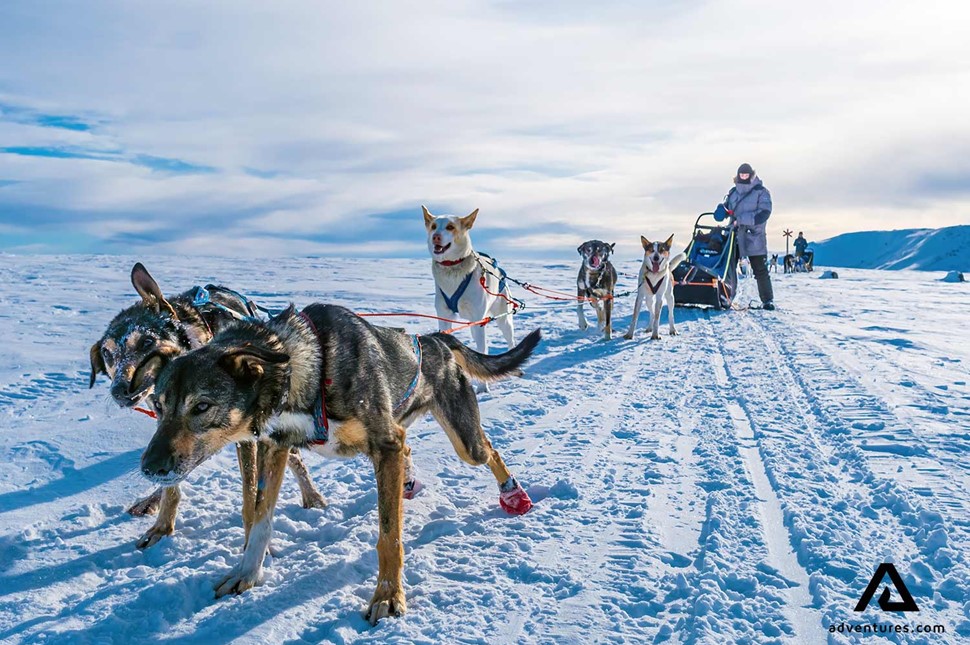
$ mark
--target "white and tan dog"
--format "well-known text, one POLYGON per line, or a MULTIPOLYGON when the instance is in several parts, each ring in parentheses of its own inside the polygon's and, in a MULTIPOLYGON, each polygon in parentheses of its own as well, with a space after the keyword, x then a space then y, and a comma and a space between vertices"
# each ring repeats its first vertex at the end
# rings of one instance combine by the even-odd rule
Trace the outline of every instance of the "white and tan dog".
POLYGON ((660 315, 664 304, 668 306, 669 335, 677 335, 674 320, 674 293, 672 272, 686 257, 683 252, 670 259, 670 250, 675 236, 671 235, 665 242, 651 242, 641 235, 641 241, 645 254, 639 274, 639 285, 629 331, 625 335, 625 339, 633 339, 643 300, 648 299, 648 311, 650 315, 651 339, 660 339, 659 329, 660 315))
MULTIPOLYGON (((512 307, 508 287, 500 276, 505 276, 494 259, 474 251, 469 233, 478 215, 478 208, 465 217, 447 215, 435 216, 426 207, 422 207, 429 251, 433 259, 432 272, 436 287, 435 304, 437 315, 443 318, 461 318, 472 322, 502 315, 495 322, 510 347, 515 345, 512 315, 507 315, 512 307), (486 290, 481 287, 481 279, 484 274, 486 290)), ((472 326, 471 333, 478 353, 489 354, 485 326, 472 326)), ((439 321, 439 330, 451 328, 451 323, 439 321)), ((489 391, 486 383, 480 383, 478 391, 489 391)))

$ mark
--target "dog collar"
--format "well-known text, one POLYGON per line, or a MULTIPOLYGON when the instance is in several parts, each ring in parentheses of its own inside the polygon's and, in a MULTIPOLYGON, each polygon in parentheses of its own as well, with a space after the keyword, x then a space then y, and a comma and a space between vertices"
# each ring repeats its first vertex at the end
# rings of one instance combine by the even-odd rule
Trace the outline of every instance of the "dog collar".
POLYGON ((443 266, 455 266, 460 264, 464 262, 472 256, 466 256, 466 257, 456 260, 434 261, 443 266))

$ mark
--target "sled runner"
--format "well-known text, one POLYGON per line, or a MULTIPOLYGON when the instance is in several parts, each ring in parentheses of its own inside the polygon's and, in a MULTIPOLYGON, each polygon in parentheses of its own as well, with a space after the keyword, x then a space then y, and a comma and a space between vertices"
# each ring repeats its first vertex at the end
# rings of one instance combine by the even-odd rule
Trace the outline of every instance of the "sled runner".
POLYGON ((730 308, 737 289, 737 247, 734 230, 714 223, 701 223, 706 218, 714 219, 714 214, 709 212, 700 214, 695 223, 692 241, 686 250, 687 259, 673 270, 674 284, 674 296, 677 305, 709 306, 718 309, 730 308))

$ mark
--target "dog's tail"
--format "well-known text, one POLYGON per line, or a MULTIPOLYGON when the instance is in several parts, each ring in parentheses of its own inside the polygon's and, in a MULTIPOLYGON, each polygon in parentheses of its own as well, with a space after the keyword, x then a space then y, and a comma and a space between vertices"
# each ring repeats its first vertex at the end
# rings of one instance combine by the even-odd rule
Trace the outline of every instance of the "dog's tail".
POLYGON ((678 266, 684 261, 685 261, 687 256, 683 251, 672 258, 669 263, 670 270, 674 269, 678 266))
POLYGON ((459 365, 469 376, 482 381, 493 381, 510 376, 521 376, 520 366, 530 357, 541 339, 541 331, 537 328, 527 336, 518 344, 508 351, 497 355, 485 355, 471 349, 449 334, 439 332, 431 335, 450 349, 459 365))

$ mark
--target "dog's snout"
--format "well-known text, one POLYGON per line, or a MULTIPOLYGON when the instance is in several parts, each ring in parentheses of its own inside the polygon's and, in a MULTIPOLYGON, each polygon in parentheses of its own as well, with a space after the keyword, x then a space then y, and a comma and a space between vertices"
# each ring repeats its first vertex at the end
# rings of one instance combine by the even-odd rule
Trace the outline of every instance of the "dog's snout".
POLYGON ((150 479, 166 477, 175 472, 177 464, 176 458, 170 449, 157 443, 152 442, 146 450, 141 459, 141 469, 144 476, 150 479))
POLYGON ((112 384, 110 391, 113 399, 121 405, 126 407, 134 404, 131 400, 132 388, 131 382, 125 379, 116 379, 112 384))
POLYGON ((150 478, 157 477, 166 477, 172 470, 172 468, 165 466, 143 466, 142 471, 145 476, 150 478))
POLYGON ((440 234, 436 233, 432 235, 432 242, 435 244, 440 244, 441 240, 442 239, 440 234))

